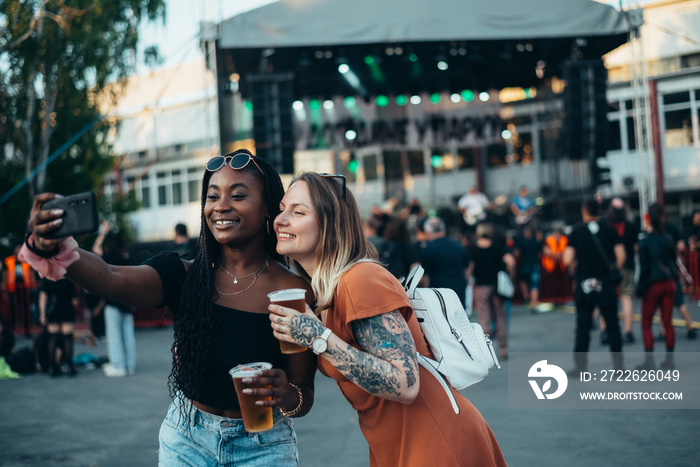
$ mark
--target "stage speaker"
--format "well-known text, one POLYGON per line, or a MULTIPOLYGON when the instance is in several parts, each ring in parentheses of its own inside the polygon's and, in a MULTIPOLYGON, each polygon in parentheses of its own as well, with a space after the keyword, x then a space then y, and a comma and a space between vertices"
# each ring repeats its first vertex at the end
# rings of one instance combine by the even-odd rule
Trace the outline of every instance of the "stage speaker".
POLYGON ((571 159, 579 160, 583 159, 590 160, 605 156, 608 148, 608 134, 609 128, 607 118, 608 105, 606 97, 607 71, 601 59, 593 60, 574 60, 566 63, 564 76, 567 83, 564 95, 565 127, 564 132, 566 152, 571 159))
POLYGON ((283 74, 267 74, 249 75, 248 82, 253 109, 253 136, 255 141, 256 155, 264 158, 275 166, 280 174, 294 174, 294 154, 295 146, 292 113, 294 75, 289 73, 283 74))

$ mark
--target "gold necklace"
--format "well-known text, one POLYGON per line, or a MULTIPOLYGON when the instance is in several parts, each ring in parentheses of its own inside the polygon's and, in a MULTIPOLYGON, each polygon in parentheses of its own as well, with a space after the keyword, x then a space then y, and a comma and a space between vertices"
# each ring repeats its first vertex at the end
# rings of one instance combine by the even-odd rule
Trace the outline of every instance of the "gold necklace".
POLYGON ((214 283, 214 287, 219 294, 227 296, 236 295, 244 292, 250 289, 256 282, 258 277, 269 264, 269 254, 268 254, 265 261, 259 269, 254 272, 244 276, 237 277, 232 274, 221 266, 217 269, 225 271, 229 276, 234 277, 234 284, 238 284, 238 279, 243 279, 254 275, 254 278, 250 285, 244 289, 236 292, 228 293, 223 292, 219 290, 216 284, 216 280, 214 283))

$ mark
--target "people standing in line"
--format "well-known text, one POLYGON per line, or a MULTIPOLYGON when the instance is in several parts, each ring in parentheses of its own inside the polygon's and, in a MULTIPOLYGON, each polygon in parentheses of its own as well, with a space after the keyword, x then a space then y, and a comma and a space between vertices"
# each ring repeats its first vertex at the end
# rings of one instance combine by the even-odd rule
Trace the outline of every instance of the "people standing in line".
POLYGON ((469 250, 470 263, 468 273, 468 277, 474 277, 474 308, 477 312, 478 320, 485 333, 491 334, 491 320, 496 321, 496 337, 499 347, 500 359, 507 359, 507 343, 508 331, 506 309, 506 299, 497 294, 498 272, 505 269, 512 280, 515 276, 515 257, 509 252, 505 241, 494 241, 494 226, 489 223, 482 223, 477 225, 475 241, 469 250))
POLYGON ((405 278, 414 264, 418 262, 418 256, 417 249, 411 241, 410 234, 405 220, 397 216, 390 216, 385 225, 383 237, 384 242, 382 250, 378 250, 380 262, 397 278, 405 278))
POLYGON ((462 244, 457 240, 447 236, 445 223, 440 217, 428 218, 423 227, 431 240, 420 250, 419 258, 420 262, 425 271, 424 278, 426 278, 425 287, 449 288, 457 294, 464 305, 466 299, 467 275, 470 261, 467 252, 462 244))
POLYGON ((673 353, 675 348, 675 332, 672 322, 673 305, 676 292, 677 273, 676 264, 676 250, 673 241, 665 233, 663 219, 663 211, 660 205, 654 204, 649 207, 644 223, 647 234, 639 241, 639 251, 640 273, 637 288, 637 295, 643 298, 642 309, 642 332, 646 357, 644 362, 639 369, 655 369, 653 358, 653 348, 652 319, 658 306, 660 310, 660 317, 665 329, 666 358, 660 367, 664 369, 674 369, 673 353))
POLYGON ((587 370, 587 353, 589 349, 590 336, 594 310, 597 306, 606 322, 610 349, 613 354, 613 369, 622 369, 622 343, 617 314, 617 296, 614 278, 611 271, 613 267, 622 268, 626 260, 624 246, 616 230, 606 222, 599 222, 600 206, 596 199, 586 199, 581 207, 582 224, 574 228, 569 237, 569 241, 562 260, 568 265, 575 263, 575 279, 576 333, 574 349, 576 368, 573 373, 587 370))
MULTIPOLYGON (((121 377, 134 374, 136 365, 136 345, 134 319, 131 307, 114 300, 106 299, 103 311, 104 315, 109 363, 102 366, 104 374, 108 377, 121 377)), ((130 264, 123 237, 120 233, 111 232, 109 224, 103 224, 102 229, 92 248, 92 252, 102 257, 107 264, 117 266, 126 266, 130 264)))
MULTIPOLYGON (((619 286, 619 298, 623 320, 624 342, 630 344, 635 342, 632 326, 634 310, 633 297, 635 293, 635 255, 638 241, 639 229, 627 219, 625 204, 621 198, 613 198, 610 203, 607 214, 607 220, 615 229, 622 240, 625 251, 626 260, 624 265, 621 269, 622 280, 619 286)), ((604 320, 600 321, 601 344, 607 344, 608 338, 604 320)))
MULTIPOLYGON (((174 320, 173 364, 168 383, 173 400, 160 432, 159 465, 215 465, 219 462, 250 466, 298 466, 298 455, 294 425, 290 418, 305 415, 312 406, 316 359, 312 352, 284 355, 269 325, 267 293, 286 288, 309 288, 306 282, 283 265, 284 258, 276 252, 276 238, 271 225, 284 192, 279 175, 271 164, 242 149, 225 156, 216 156, 207 162, 202 181, 199 248, 193 261, 182 260, 177 254, 158 255, 137 266, 112 266, 94 254, 81 250, 73 251, 80 257, 68 266, 67 277, 93 293, 136 307, 151 308, 169 307, 174 320), (252 378, 254 384, 260 384, 258 405, 273 407, 274 427, 262 433, 250 433, 245 430, 235 389, 228 371, 239 363, 269 361, 274 367, 252 378)), ((44 236, 60 225, 60 211, 41 211, 41 205, 54 198, 54 194, 43 193, 35 198, 29 226, 33 234, 24 246, 45 255, 60 243, 44 236)), ((72 238, 60 242, 61 248, 69 248, 72 238)), ((58 256, 48 260, 58 267, 58 256)), ((313 301, 312 293, 307 293, 307 301, 313 301)))
POLYGON ((77 376, 77 371, 73 363, 74 351, 74 329, 79 303, 75 284, 67 279, 61 279, 55 282, 43 279, 39 295, 39 301, 40 323, 46 326, 49 334, 48 339, 48 349, 51 363, 49 374, 53 377, 62 376, 64 363, 67 367, 67 375, 72 376, 77 376))
POLYGON ((451 390, 459 403, 460 413, 456 414, 437 379, 417 363, 416 352, 430 354, 406 293, 399 281, 379 264, 363 235, 359 213, 352 193, 346 189, 344 176, 302 173, 293 180, 281 203, 281 211, 274 223, 278 238, 278 251, 294 260, 295 268, 312 283, 317 301, 316 315, 309 307, 303 314, 289 308, 270 305, 270 321, 278 338, 313 348, 319 356, 319 368, 323 374, 334 379, 345 397, 358 412, 360 428, 369 446, 369 466, 374 467, 433 464, 442 466, 475 465, 483 466, 505 465, 500 449, 490 429, 478 411, 457 390, 451 390))
POLYGON ((536 238, 535 232, 531 226, 523 226, 522 234, 515 237, 514 244, 519 261, 518 266, 517 281, 524 300, 529 303, 531 313, 535 313, 539 302, 539 295, 540 277, 539 270, 540 256, 542 249, 542 242, 536 238))

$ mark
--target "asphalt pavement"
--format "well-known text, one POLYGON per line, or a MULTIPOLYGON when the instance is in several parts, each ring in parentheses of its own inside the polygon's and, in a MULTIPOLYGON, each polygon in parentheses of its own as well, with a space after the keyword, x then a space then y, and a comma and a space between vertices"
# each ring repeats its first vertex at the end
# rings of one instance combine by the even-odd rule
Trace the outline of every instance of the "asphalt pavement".
MULTIPOLYGON (((170 367, 171 328, 136 330, 138 359, 136 374, 122 378, 108 378, 98 369, 82 369, 76 378, 51 378, 44 374, 34 374, 11 380, 0 380, 0 465, 11 467, 38 466, 69 466, 132 467, 157 465, 158 431, 170 402, 166 383, 170 367)), ((500 370, 493 370, 485 380, 462 391, 479 410, 490 425, 510 466, 680 466, 697 465, 698 410, 596 409, 563 409, 555 410, 511 408, 508 401, 509 367, 517 361, 520 352, 569 352, 573 346, 574 318, 571 306, 561 306, 549 312, 531 314, 527 308, 514 306, 510 318, 509 347, 510 357, 500 370)), ((317 373, 315 404, 308 416, 296 420, 301 467, 364 467, 368 465, 368 449, 358 427, 356 414, 342 396, 332 380, 317 373)), ((677 352, 700 352, 700 339, 688 340, 684 328, 677 327, 677 352)), ((76 354, 87 353, 99 356, 107 354, 105 342, 96 346, 76 345, 76 354)), ((642 350, 640 324, 635 320, 636 343, 625 346, 625 352, 642 350)), ((591 352, 608 352, 598 342, 598 330, 593 330, 591 352)), ((697 304, 692 303, 691 312, 697 326, 700 316, 697 304)), ((22 337, 18 337, 17 348, 30 343, 22 337)), ((656 343, 657 354, 663 355, 663 343, 656 343)))

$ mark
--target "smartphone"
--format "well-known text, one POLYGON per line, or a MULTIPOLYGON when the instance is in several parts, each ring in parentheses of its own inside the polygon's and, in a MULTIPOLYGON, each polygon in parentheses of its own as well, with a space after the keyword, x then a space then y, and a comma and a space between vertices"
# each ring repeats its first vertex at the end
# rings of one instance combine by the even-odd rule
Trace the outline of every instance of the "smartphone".
POLYGON ((54 199, 47 202, 42 205, 42 210, 55 209, 61 209, 65 212, 62 217, 63 222, 59 228, 51 232, 46 234, 46 238, 57 239, 87 233, 95 232, 98 228, 98 216, 96 202, 96 196, 94 192, 85 192, 54 199))

